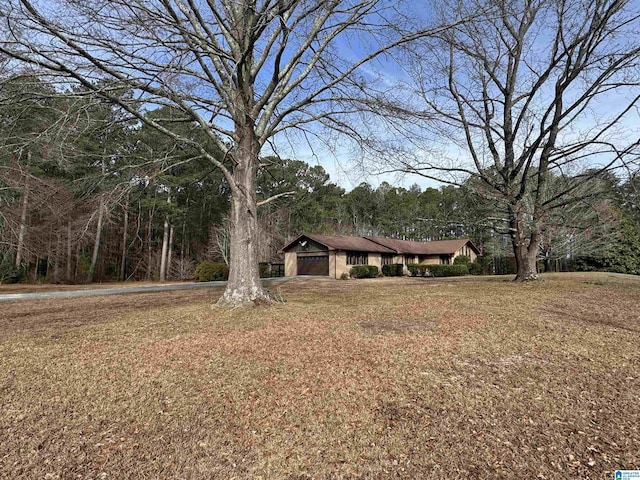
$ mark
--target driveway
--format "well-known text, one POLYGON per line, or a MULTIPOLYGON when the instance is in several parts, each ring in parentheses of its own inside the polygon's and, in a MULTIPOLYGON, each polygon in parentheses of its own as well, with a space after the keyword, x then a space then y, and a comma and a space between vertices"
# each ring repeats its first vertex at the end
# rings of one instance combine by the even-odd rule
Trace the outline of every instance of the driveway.
MULTIPOLYGON (((122 287, 112 288, 90 289, 65 291, 34 293, 6 294, 0 294, 0 301, 7 301, 40 299, 63 298, 86 296, 107 295, 159 292, 163 291, 199 289, 226 286, 227 281, 213 281, 211 282, 185 283, 162 285, 122 287)), ((274 283, 285 281, 292 277, 278 277, 276 278, 261 279, 265 284, 274 283)))

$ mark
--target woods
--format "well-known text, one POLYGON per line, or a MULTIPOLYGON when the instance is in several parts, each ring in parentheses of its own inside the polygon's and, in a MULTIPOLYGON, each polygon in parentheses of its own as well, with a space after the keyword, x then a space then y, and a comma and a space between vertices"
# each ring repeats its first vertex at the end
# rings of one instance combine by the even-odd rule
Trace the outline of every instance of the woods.
POLYGON ((2 160, 2 259, 7 275, 75 282, 109 279, 188 279, 199 261, 213 258, 229 263, 231 277, 220 305, 237 305, 270 297, 260 284, 258 262, 277 258, 277 250, 293 235, 303 232, 373 234, 420 240, 470 236, 492 256, 515 257, 517 280, 535 279, 540 259, 549 269, 553 259, 592 258, 589 264, 634 271, 633 249, 625 262, 614 261, 623 245, 633 244, 637 229, 637 123, 638 13, 628 1, 536 2, 502 1, 434 2, 426 12, 380 1, 169 1, 55 2, 48 6, 26 0, 3 0, 1 56, 2 160), (321 167, 279 157, 281 146, 331 144, 336 138, 355 143, 363 164, 376 163, 376 170, 415 173, 453 186, 427 189, 361 185, 347 193, 331 181, 321 167))
MULTIPOLYGON (((229 229, 230 193, 222 174, 188 145, 177 143, 146 125, 121 120, 121 111, 94 95, 60 95, 43 80, 30 76, 8 78, 2 85, 3 99, 1 115, 4 126, 0 154, 2 170, 1 217, 2 282, 24 280, 74 283, 123 280, 192 280, 196 266, 206 259, 229 264, 230 233, 229 229), (34 94, 36 84, 42 93, 34 94)), ((469 236, 483 251, 486 270, 507 274, 506 258, 510 256, 509 234, 498 203, 487 200, 473 178, 458 186, 396 188, 385 182, 375 188, 366 182, 348 191, 336 184, 321 166, 271 156, 262 158, 256 178, 257 198, 278 197, 257 210, 257 253, 259 262, 281 262, 280 247, 301 233, 373 235, 424 241, 469 236)), ((614 176, 600 177, 579 187, 592 195, 583 195, 581 201, 567 204, 546 220, 537 256, 545 270, 561 268, 603 268, 632 273, 639 273, 637 178, 624 182, 614 176)), ((213 156, 224 156, 195 123, 183 123, 181 135, 198 140, 213 156)), ((167 122, 177 113, 169 108, 146 113, 159 122, 167 122)), ((550 182, 567 180, 552 176, 550 182)))

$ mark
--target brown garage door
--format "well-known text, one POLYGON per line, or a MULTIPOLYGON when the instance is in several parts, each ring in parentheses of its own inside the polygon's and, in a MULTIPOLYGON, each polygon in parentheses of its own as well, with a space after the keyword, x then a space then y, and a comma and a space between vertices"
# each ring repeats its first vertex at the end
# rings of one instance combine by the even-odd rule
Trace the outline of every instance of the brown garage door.
POLYGON ((329 259, 328 255, 306 256, 297 256, 297 275, 308 275, 329 276, 329 259))

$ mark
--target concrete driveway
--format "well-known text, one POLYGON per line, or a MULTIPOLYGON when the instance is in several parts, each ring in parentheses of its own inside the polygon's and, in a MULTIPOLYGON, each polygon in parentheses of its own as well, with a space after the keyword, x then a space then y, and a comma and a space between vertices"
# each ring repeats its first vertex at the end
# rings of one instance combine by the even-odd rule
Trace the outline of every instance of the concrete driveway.
MULTIPOLYGON (((226 286, 227 281, 213 281, 211 282, 185 283, 162 285, 122 287, 78 290, 52 292, 32 293, 4 294, 0 294, 0 301, 8 301, 38 299, 65 298, 85 296, 108 295, 144 293, 179 290, 187 290, 208 288, 226 286)), ((279 277, 275 278, 261 279, 266 284, 282 282, 290 279, 290 277, 279 277)))

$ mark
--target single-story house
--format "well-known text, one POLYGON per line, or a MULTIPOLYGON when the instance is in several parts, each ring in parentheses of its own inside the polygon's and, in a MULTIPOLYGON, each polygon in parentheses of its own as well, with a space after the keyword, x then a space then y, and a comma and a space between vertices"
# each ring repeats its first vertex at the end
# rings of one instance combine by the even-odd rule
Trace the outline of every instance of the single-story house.
POLYGON ((470 239, 463 239, 421 242, 370 236, 358 236, 302 234, 281 249, 285 256, 285 276, 311 275, 326 276, 338 279, 344 273, 348 273, 353 265, 374 265, 381 269, 385 264, 405 264, 405 273, 407 264, 451 264, 456 256, 463 255, 467 256, 474 262, 480 252, 470 239))

